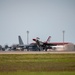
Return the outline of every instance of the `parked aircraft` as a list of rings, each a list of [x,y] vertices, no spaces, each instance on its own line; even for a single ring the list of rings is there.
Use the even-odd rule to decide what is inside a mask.
[[[23,50],[24,49],[26,49],[26,44],[25,46],[22,40],[21,36],[18,36],[18,38],[19,42],[18,47]]]
[[[19,42],[18,48],[20,48],[22,50],[27,49],[28,52],[29,50],[32,51],[37,51],[38,49],[37,44],[36,43],[32,43],[28,45],[25,45],[22,40],[21,36],[18,36]]]
[[[24,50],[26,47],[23,42],[20,36],[18,36],[19,44],[14,44],[10,46],[6,45],[5,45],[4,49],[9,51],[14,50],[14,51],[19,50]]]

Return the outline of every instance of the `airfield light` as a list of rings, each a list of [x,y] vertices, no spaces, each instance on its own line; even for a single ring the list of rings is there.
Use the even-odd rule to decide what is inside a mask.
[[[63,31],[63,44],[64,46],[64,41],[65,37],[64,39],[65,35],[64,37],[65,31],[63,29],[62,33]]]
[[[27,46],[29,43],[29,31],[27,31]]]

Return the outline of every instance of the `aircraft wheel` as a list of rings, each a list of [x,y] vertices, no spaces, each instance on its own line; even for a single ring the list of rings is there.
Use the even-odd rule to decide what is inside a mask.
[[[47,49],[44,50],[47,51]]]

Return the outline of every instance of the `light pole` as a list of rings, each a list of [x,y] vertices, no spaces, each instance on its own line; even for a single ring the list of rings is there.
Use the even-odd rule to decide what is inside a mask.
[[[64,29],[62,32],[63,32],[63,46],[64,44],[65,35],[64,37],[65,32]]]
[[[29,31],[27,31],[27,46],[29,43]]]

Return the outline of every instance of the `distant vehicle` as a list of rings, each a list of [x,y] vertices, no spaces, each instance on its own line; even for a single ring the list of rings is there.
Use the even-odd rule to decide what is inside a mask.
[[[51,37],[49,36],[46,42],[39,41],[39,38],[38,37],[35,39],[32,40],[35,41],[39,49],[39,51],[42,49],[46,51],[48,50],[46,49],[49,49],[56,48],[58,44],[59,45],[67,44],[69,43],[64,43],[60,42],[62,43],[58,42],[53,43],[47,42],[49,41]],[[54,46],[54,47],[53,48],[53,46]]]
[[[4,46],[3,48],[1,44],[0,46],[0,51],[5,51]]]
[[[0,44],[0,50],[2,50],[2,46]]]

